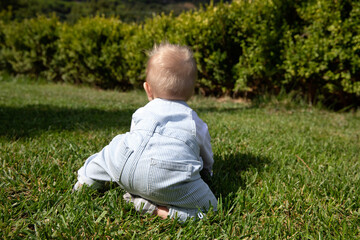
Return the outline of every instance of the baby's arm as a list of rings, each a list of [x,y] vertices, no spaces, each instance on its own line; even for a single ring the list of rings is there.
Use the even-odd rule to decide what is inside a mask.
[[[197,115],[193,110],[193,118],[195,122],[196,126],[196,134],[197,140],[199,144],[200,150],[200,155],[203,161],[203,168],[206,172],[212,176],[212,169],[214,162],[212,149],[211,144],[211,138],[209,133],[207,124],[200,119]]]
[[[74,186],[73,190],[77,190],[81,188],[84,184],[96,189],[103,189],[106,187],[106,183],[112,182],[112,181],[116,182],[114,174],[114,170],[112,168],[112,161],[113,156],[112,152],[115,152],[118,142],[120,141],[121,135],[119,135],[112,140],[110,144],[103,148],[100,152],[93,155],[88,158],[85,163],[78,171],[78,181]]]
[[[73,189],[76,190],[80,189],[83,185],[91,186],[92,188],[97,189],[101,189],[106,181],[110,181],[110,179],[108,178],[101,178],[101,181],[100,179],[100,175],[102,175],[106,176],[106,172],[103,168],[101,162],[104,162],[102,158],[101,157],[101,152],[91,156],[87,159],[85,163],[78,171],[78,180]]]
[[[207,125],[205,123],[206,127],[206,131],[203,136],[203,143],[201,147],[200,145],[200,155],[203,161],[203,169],[205,169],[212,177],[212,169],[214,162],[212,149],[210,141],[210,137],[209,133],[207,129]]]

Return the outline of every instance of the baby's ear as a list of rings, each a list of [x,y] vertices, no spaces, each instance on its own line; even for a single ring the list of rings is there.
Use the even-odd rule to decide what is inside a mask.
[[[147,82],[144,82],[143,85],[144,90],[147,92],[148,84]]]
[[[143,85],[145,91],[147,95],[149,101],[153,100],[154,99],[153,94],[151,90],[151,89],[150,85],[146,82],[144,82]]]

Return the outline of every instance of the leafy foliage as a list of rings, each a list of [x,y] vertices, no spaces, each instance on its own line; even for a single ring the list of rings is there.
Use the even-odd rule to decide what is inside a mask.
[[[0,53],[0,66],[4,67],[6,70],[12,73],[32,75],[33,76],[44,76],[52,67],[53,69],[52,61],[58,50],[57,43],[59,36],[58,30],[59,24],[56,17],[48,18],[41,16],[33,19],[25,20],[21,23],[17,22],[12,22],[5,24],[1,22],[3,26],[1,34]]]
[[[106,88],[115,87],[123,89],[138,88],[145,79],[146,53],[155,44],[166,41],[188,45],[193,49],[198,65],[198,78],[197,91],[205,95],[220,96],[224,95],[254,97],[267,92],[278,94],[282,91],[299,93],[309,102],[314,103],[318,102],[336,108],[360,106],[360,4],[356,1],[344,0],[340,1],[326,0],[290,1],[286,0],[262,1],[234,1],[230,3],[211,4],[198,10],[184,12],[179,15],[169,14],[154,15],[140,23],[125,23],[114,17],[95,16],[82,18],[73,25],[59,22],[56,17],[49,18],[39,17],[21,22],[2,21],[0,32],[0,67],[12,73],[39,75],[55,80],[77,83],[86,83]]]
[[[299,13],[302,19],[307,23],[302,32],[295,34],[287,32],[284,38],[285,44],[283,54],[284,59],[282,66],[285,72],[283,83],[288,86],[297,86],[303,89],[309,96],[310,100],[320,99],[328,102],[328,97],[333,101],[338,98],[344,104],[348,104],[356,100],[355,96],[360,96],[360,46],[359,42],[360,32],[360,6],[359,2],[339,1],[335,3],[331,1],[322,1],[315,4],[309,5],[302,9]],[[341,3],[348,2],[347,8]]]
[[[122,28],[122,23],[118,20],[114,18],[106,19],[99,16],[94,18],[85,18],[81,20],[73,26],[63,25],[60,32],[60,38],[58,42],[58,54],[55,56],[56,64],[59,68],[59,73],[62,80],[66,82],[91,84],[106,88],[118,86],[125,89],[129,84],[125,76],[125,64],[123,56],[123,42],[124,36]]]
[[[211,2],[217,3],[221,0],[197,0],[193,1],[181,0],[157,0],[153,1],[145,0],[50,0],[8,0],[4,1],[0,1],[0,10],[9,10],[12,14],[11,18],[14,20],[22,20],[36,17],[39,14],[47,16],[54,14],[63,22],[71,23],[72,24],[77,22],[80,18],[101,15],[108,17],[118,17],[125,22],[141,22],[146,18],[150,18],[154,14],[159,14],[164,13],[168,14],[172,12],[177,15],[184,11],[198,8],[201,4],[208,4]]]

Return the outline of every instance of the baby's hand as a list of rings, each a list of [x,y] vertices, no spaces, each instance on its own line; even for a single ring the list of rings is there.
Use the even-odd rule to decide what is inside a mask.
[[[80,190],[84,184],[85,184],[93,189],[97,190],[101,192],[104,192],[110,189],[111,183],[112,182],[101,182],[95,181],[90,185],[89,185],[86,183],[81,183],[81,181],[77,181],[72,190],[72,192],[74,192]]]
[[[73,192],[74,192],[80,189],[83,185],[83,183],[82,185],[79,181],[77,182],[76,183],[73,188],[72,191]]]

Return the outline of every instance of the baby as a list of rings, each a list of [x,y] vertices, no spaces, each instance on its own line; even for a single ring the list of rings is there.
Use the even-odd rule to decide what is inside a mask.
[[[103,187],[106,182],[115,182],[128,193],[124,195],[124,199],[133,203],[137,211],[153,214],[164,218],[168,217],[173,218],[178,217],[181,222],[189,218],[203,218],[202,212],[206,212],[212,207],[215,212],[217,208],[217,200],[208,186],[200,176],[200,170],[212,175],[213,158],[208,127],[186,103],[192,96],[197,75],[196,63],[189,48],[167,43],[163,43],[152,50],[147,64],[146,75],[146,81],[143,85],[149,101],[144,107],[140,108],[133,114],[130,132],[116,136],[109,144],[98,153],[89,157],[78,172],[78,181],[74,187],[74,191],[84,184],[97,188]]]

